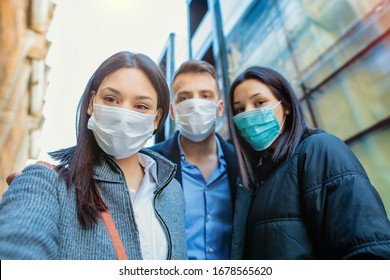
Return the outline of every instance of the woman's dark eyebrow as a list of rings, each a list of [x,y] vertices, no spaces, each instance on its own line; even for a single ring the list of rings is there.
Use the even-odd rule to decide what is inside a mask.
[[[250,100],[258,96],[259,95],[263,94],[261,93],[256,93],[252,95],[249,97],[249,101]],[[239,104],[242,102],[238,101],[234,101],[236,102],[233,102],[233,104]]]
[[[107,90],[108,90],[115,94],[120,95],[121,95],[120,91],[115,89],[111,87],[105,87],[107,88],[103,88],[102,91]],[[140,100],[145,99],[152,100],[152,98],[148,96],[144,95],[138,95],[137,94],[136,99],[142,99]]]
[[[103,88],[102,91],[104,90],[108,90],[116,94],[120,95],[121,94],[120,91],[115,89],[111,87],[105,87],[107,88]]]
[[[261,93],[257,93],[253,94],[253,95],[248,98],[251,99],[252,99],[258,96],[259,95],[263,94]]]
[[[144,99],[153,100],[151,97],[143,95],[138,95],[137,94],[136,99],[142,99],[140,100]]]

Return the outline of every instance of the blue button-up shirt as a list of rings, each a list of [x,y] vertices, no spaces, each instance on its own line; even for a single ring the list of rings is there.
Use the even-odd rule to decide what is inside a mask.
[[[232,231],[232,220],[233,218],[231,196],[225,158],[219,141],[216,136],[218,155],[218,166],[211,174],[207,182],[205,180],[201,172],[197,166],[186,160],[186,156],[181,146],[179,133],[178,142],[180,150],[183,188],[186,204],[186,216],[185,214],[188,254],[189,259],[230,259]]]

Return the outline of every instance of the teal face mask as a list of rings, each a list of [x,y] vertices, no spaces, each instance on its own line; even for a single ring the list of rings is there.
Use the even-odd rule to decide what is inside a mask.
[[[238,130],[239,135],[243,137],[251,146],[255,151],[261,151],[267,149],[274,142],[281,132],[281,128],[277,119],[273,111],[273,109],[281,103],[281,100],[277,104],[272,107],[268,106],[263,108],[256,109],[246,112],[241,113],[233,117],[233,120]]]

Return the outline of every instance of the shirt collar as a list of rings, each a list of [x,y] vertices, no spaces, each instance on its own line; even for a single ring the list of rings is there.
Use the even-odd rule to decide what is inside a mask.
[[[138,153],[138,159],[139,163],[144,169],[145,174],[149,173],[155,181],[156,183],[157,181],[157,166],[155,160],[148,156],[142,153]]]
[[[182,147],[182,145],[180,139],[181,135],[182,134],[178,133],[177,140],[180,153],[180,156],[181,160],[186,161],[186,156]],[[217,151],[218,159],[222,159],[224,158],[224,154],[219,140],[217,136],[215,134],[215,138],[217,146]]]

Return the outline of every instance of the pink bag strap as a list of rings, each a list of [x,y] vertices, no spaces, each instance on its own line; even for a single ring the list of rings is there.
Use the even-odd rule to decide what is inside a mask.
[[[111,215],[108,211],[102,211],[101,214],[103,220],[105,224],[113,244],[116,254],[118,260],[127,260],[128,258],[125,251],[124,247],[114,222]]]

